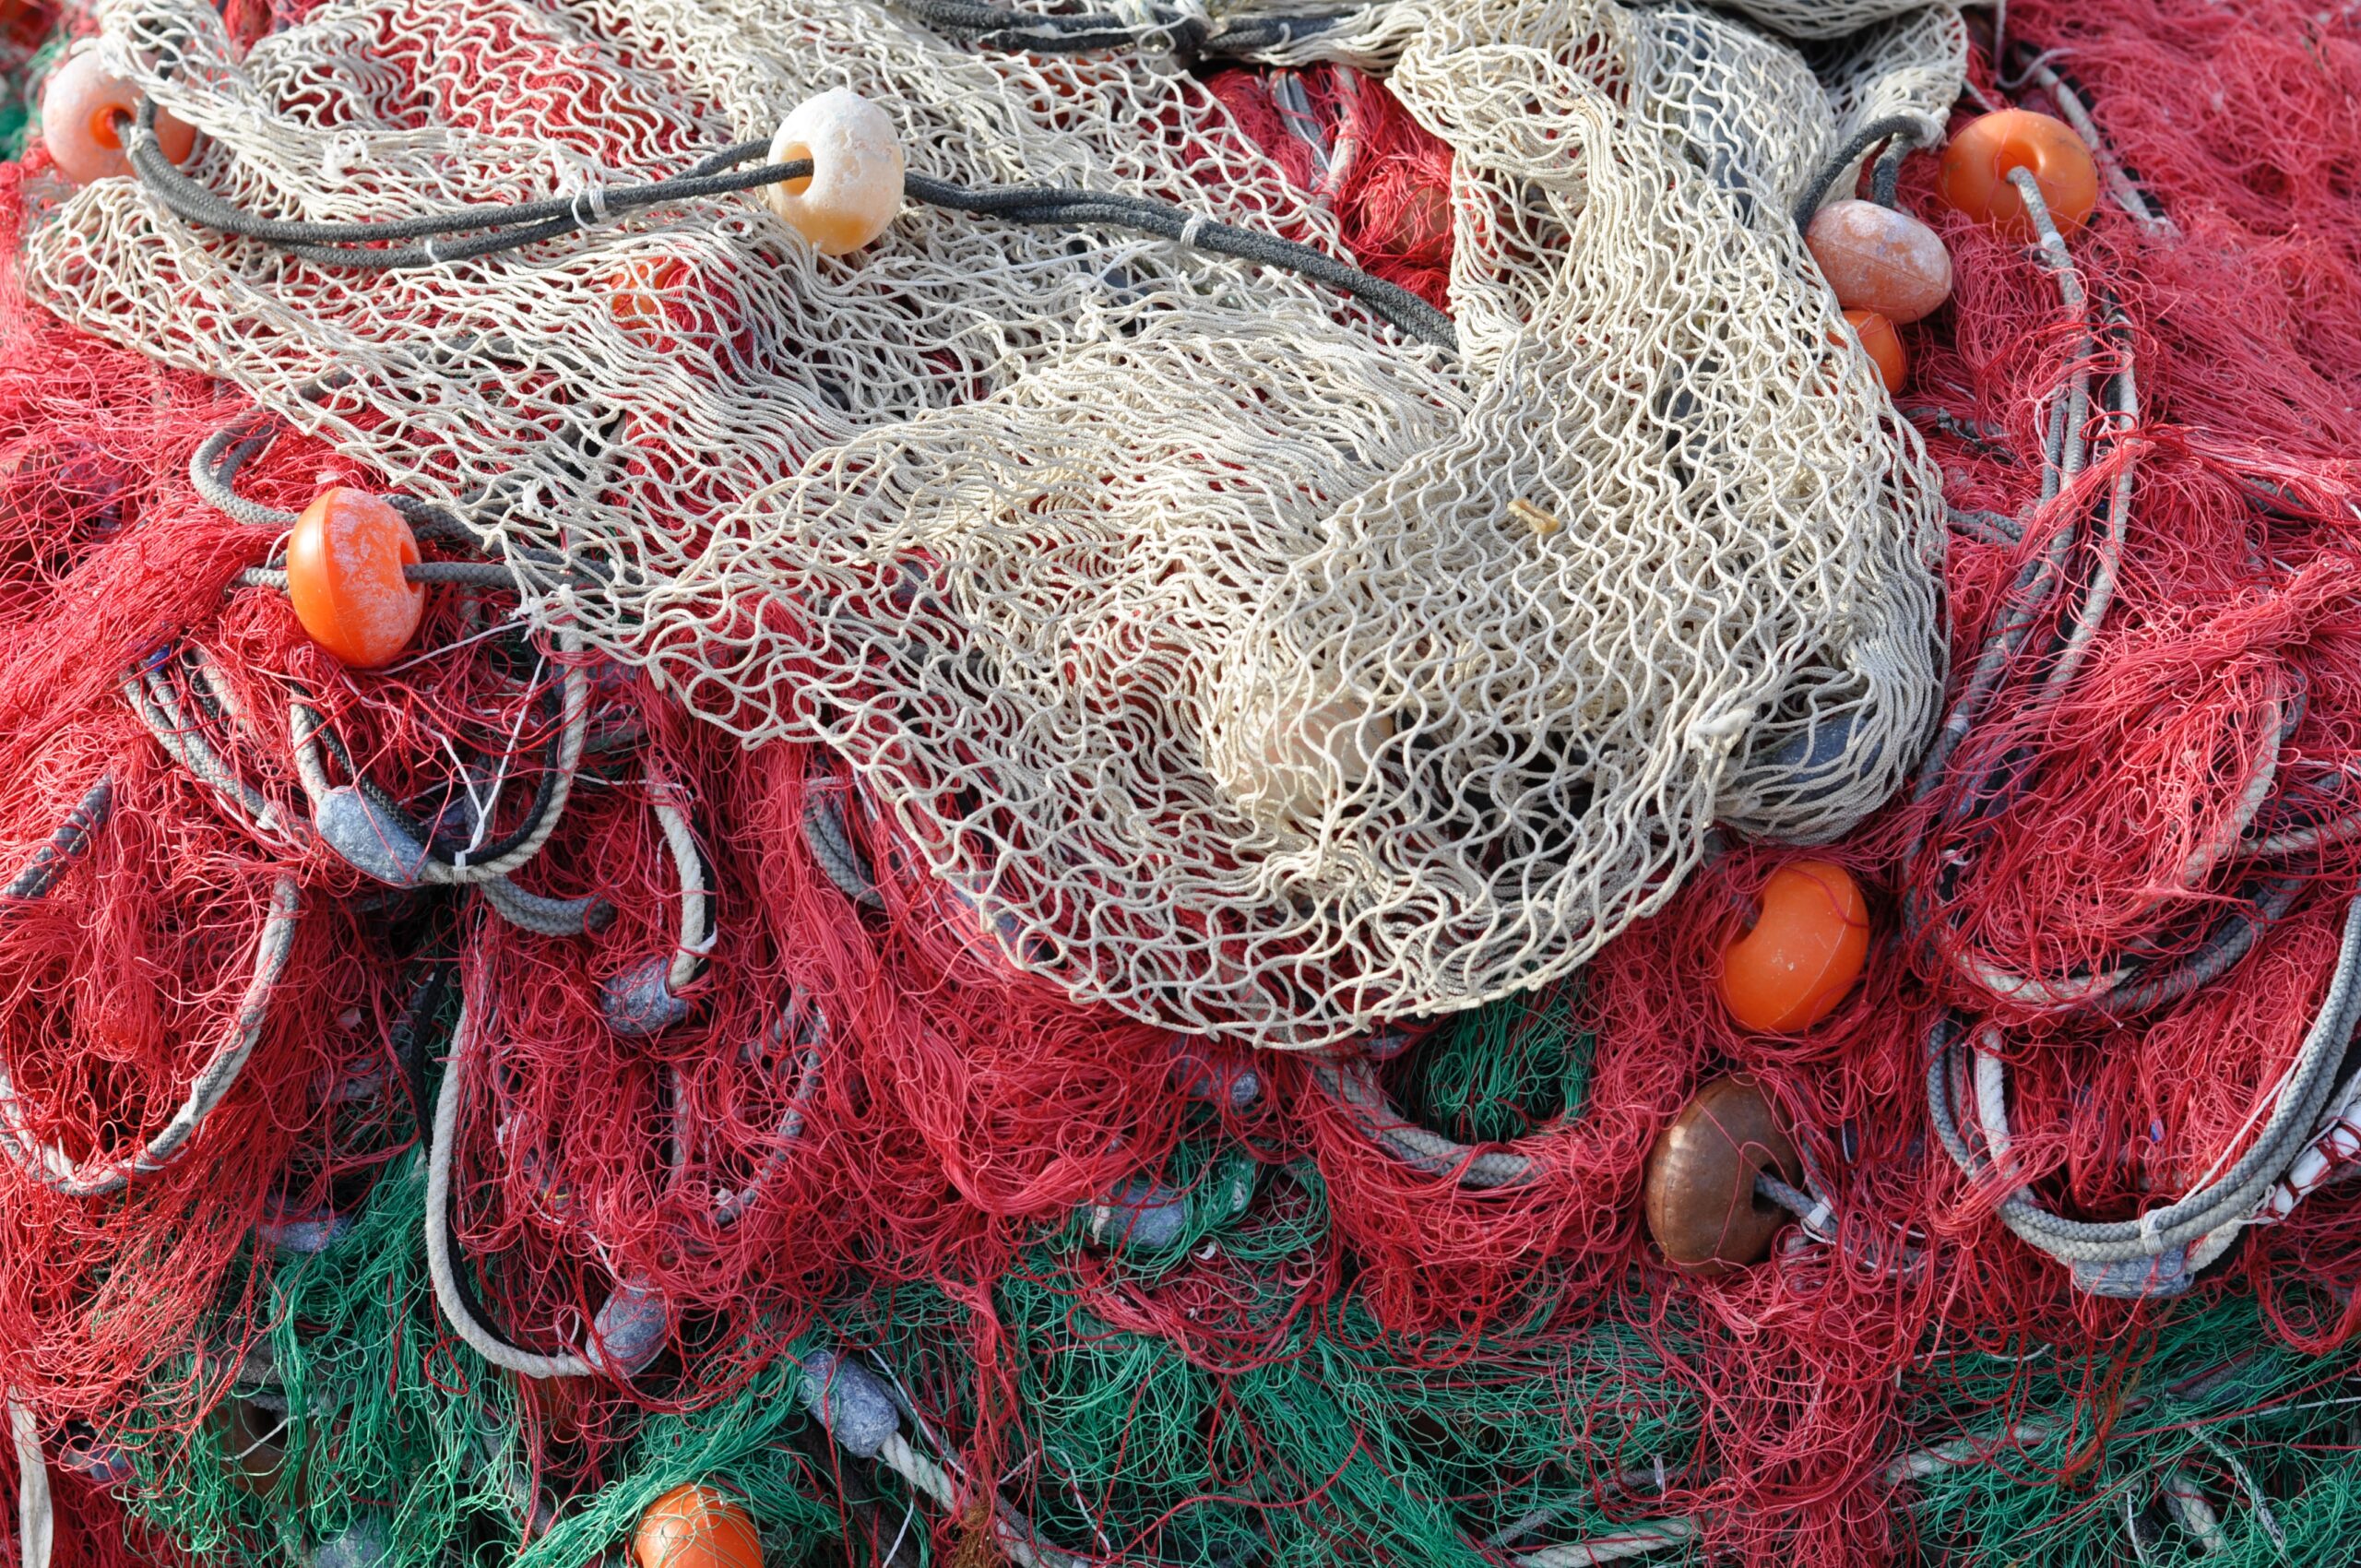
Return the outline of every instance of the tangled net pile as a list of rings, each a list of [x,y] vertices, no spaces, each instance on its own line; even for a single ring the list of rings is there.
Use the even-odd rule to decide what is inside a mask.
[[[24,1568],[708,1566],[646,1543],[681,1487],[745,1510],[767,1562],[1031,1568],[2334,1562],[2361,1523],[2361,18],[2248,0],[2184,15],[2143,0],[2027,0],[1998,18],[1901,3],[1461,3],[998,10],[945,0],[578,6],[540,0],[106,1],[0,59],[30,93],[79,47],[202,135],[182,173],[66,183],[41,140],[0,178],[0,1174],[1,1538]],[[825,257],[742,189],[639,204],[638,182],[743,163],[799,101],[849,86],[894,120],[921,200],[869,247]],[[399,659],[348,669],[292,602],[296,514],[334,486],[393,496],[419,548],[424,616]],[[1799,861],[1842,870],[1869,893],[1866,979],[1808,1028],[1742,1028],[1714,986],[1733,942]],[[1909,329],[1913,386],[1890,399],[1801,239],[1814,208],[1859,189],[1928,218],[1956,270],[1949,308]],[[2094,148],[2103,199],[2088,227],[2013,239],[1944,208],[1928,152],[2003,100],[2059,113]],[[1750,1267],[1676,1268],[1648,1230],[1656,1148],[1735,1075],[1789,1138],[1720,1198],[1778,1239]],[[456,261],[450,227],[369,244],[231,220],[378,224],[558,197],[546,233]]]
[[[84,190],[28,249],[34,288],[115,342],[231,381],[413,494],[468,512],[522,576],[530,613],[649,673],[691,710],[749,741],[818,741],[847,758],[938,875],[966,884],[1019,962],[1137,1018],[1264,1044],[1324,1046],[1410,1013],[1460,1009],[1569,971],[1679,882],[1716,819],[1800,840],[1837,834],[1891,794],[1932,717],[1936,481],[1838,332],[1785,215],[1830,144],[1897,108],[1932,121],[1956,89],[1957,23],[1880,29],[1840,62],[1833,101],[1793,50],[1704,12],[1513,4],[1375,6],[1287,53],[1391,64],[1390,91],[1452,154],[1428,221],[1448,221],[1453,352],[1403,341],[1313,284],[1134,239],[912,208],[872,251],[831,262],[741,196],[689,203],[516,257],[354,279],[190,229],[137,182]],[[215,15],[186,1],[101,8],[111,56],[209,142],[199,177],[240,208],[311,221],[398,220],[450,205],[580,193],[686,167],[834,86],[889,106],[912,171],[965,185],[1050,184],[1171,200],[1209,220],[1334,248],[1338,222],[1167,55],[983,53],[884,5],[624,7],[415,3],[327,7],[238,57]],[[619,268],[675,279],[660,319],[615,309]],[[550,560],[596,570],[600,592],[569,592]],[[1568,525],[1536,534],[1512,499]]]

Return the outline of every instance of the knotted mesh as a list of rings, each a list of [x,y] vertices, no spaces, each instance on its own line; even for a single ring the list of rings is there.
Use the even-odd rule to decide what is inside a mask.
[[[1857,127],[1949,102],[1964,45],[1949,8],[1844,7],[1867,31],[1809,50],[1699,6],[1627,10],[1606,0],[1441,0],[1373,6],[1288,53],[1392,62],[1391,89],[1453,152],[1454,354],[1409,341],[1305,280],[1111,231],[1027,229],[912,205],[878,244],[823,259],[750,196],[702,199],[500,258],[383,275],[318,267],[181,224],[135,181],[101,181],[65,202],[30,243],[30,272],[56,309],[107,337],[219,376],[488,530],[527,583],[529,613],[634,663],[749,743],[789,737],[834,745],[1013,960],[1138,1016],[1271,1045],[1318,1045],[1405,1015],[1455,1010],[1571,970],[1679,884],[1715,820],[1796,841],[1833,837],[1889,795],[1931,720],[1942,657],[1930,568],[1940,536],[1938,479],[1845,332],[1786,212]],[[1341,253],[1334,219],[1237,131],[1222,104],[1169,55],[1146,47],[1062,58],[979,53],[866,0],[335,0],[241,56],[200,0],[119,0],[103,7],[104,46],[162,106],[207,133],[192,172],[237,205],[277,217],[357,221],[577,191],[676,172],[834,86],[885,106],[915,172],[971,184],[1048,184],[1146,196]]]

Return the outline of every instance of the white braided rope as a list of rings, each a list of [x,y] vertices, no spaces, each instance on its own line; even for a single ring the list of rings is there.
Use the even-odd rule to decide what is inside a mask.
[[[5,1401],[19,1478],[18,1503],[18,1542],[20,1568],[49,1568],[53,1549],[54,1519],[48,1475],[38,1420],[32,1410],[11,1397]]]
[[[1691,1542],[1698,1531],[1694,1521],[1684,1516],[1643,1523],[1582,1541],[1566,1543],[1519,1555],[1513,1559],[1514,1568],[1586,1568],[1682,1548]]]
[[[494,1366],[521,1376],[538,1379],[594,1376],[599,1370],[584,1358],[571,1352],[550,1355],[528,1351],[505,1342],[474,1317],[457,1280],[449,1227],[451,1181],[458,1116],[473,1034],[469,1010],[464,1000],[452,1034],[452,1051],[436,1098],[430,1137],[423,1234],[433,1290],[445,1321],[463,1342]]]
[[[161,1170],[177,1158],[208,1116],[236,1084],[268,1020],[271,1001],[293,942],[303,902],[296,879],[282,874],[274,884],[267,917],[256,938],[254,971],[223,1038],[193,1079],[185,1099],[166,1123],[129,1154],[78,1162],[64,1150],[42,1141],[30,1127],[6,1061],[0,1058],[0,1148],[32,1179],[67,1197],[97,1196],[117,1192],[136,1179]]]
[[[1395,95],[1453,150],[1455,359],[1393,338],[1313,283],[1133,235],[1029,229],[913,206],[866,251],[820,258],[753,197],[708,198],[496,260],[364,279],[278,260],[188,229],[126,180],[85,188],[30,243],[28,275],[54,308],[113,339],[230,379],[421,497],[472,513],[519,576],[530,613],[657,675],[698,712],[753,741],[791,736],[840,749],[940,874],[964,879],[1011,952],[1084,998],[1188,1031],[1284,1047],[1333,1043],[1394,1017],[1465,1008],[1570,971],[1679,885],[1716,819],[1798,842],[1837,835],[1888,796],[1932,722],[1942,658],[1932,570],[1943,531],[1937,477],[1844,332],[1780,207],[1807,160],[1879,106],[1947,102],[1960,32],[1949,6],[1911,11],[1847,41],[1820,90],[1788,45],[1692,11],[1632,13],[1607,0],[1409,0],[1371,11],[1324,46],[1393,59]],[[677,171],[839,85],[888,109],[913,170],[970,184],[1056,184],[1161,196],[1220,221],[1335,245],[1334,220],[1244,141],[1197,80],[1156,51],[1027,59],[938,39],[870,0],[335,0],[240,57],[202,0],[104,0],[105,47],[208,142],[195,173],[228,200],[275,216],[357,220],[548,194],[553,148],[587,188]],[[1771,16],[1779,26],[1838,32],[1905,8],[1878,0]],[[662,309],[617,312],[618,284],[665,261]],[[1544,534],[1506,520],[1515,500],[1565,523]],[[605,581],[562,577],[550,562],[569,554]],[[583,444],[583,409],[614,416]]]

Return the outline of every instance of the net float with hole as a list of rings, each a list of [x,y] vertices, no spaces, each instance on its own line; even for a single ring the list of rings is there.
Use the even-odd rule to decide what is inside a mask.
[[[1799,861],[1779,867],[1763,885],[1754,921],[1724,949],[1717,988],[1725,1007],[1739,1027],[1760,1033],[1790,1032],[1809,1028],[1827,1016],[1851,990],[1865,968],[1869,930],[1867,908],[1857,882],[1843,867],[1826,861]]]
[[[2011,238],[2032,241],[2036,233],[2022,196],[2009,179],[2011,172],[2021,169],[2030,172],[2059,232],[2070,234],[2084,227],[2097,206],[2098,172],[2091,149],[2066,123],[2047,115],[2016,108],[1985,114],[1965,126],[1944,149],[1938,172],[1937,195],[1945,206]]]
[[[301,516],[288,540],[286,553],[287,591],[300,624],[315,643],[350,668],[375,670],[394,661],[410,643],[424,612],[425,587],[406,580],[405,569],[419,564],[421,558],[411,526],[389,502],[363,491],[338,486],[321,493]]]
[[[42,140],[61,172],[79,185],[133,173],[123,141],[125,124],[135,114],[141,97],[132,86],[107,71],[97,52],[86,51],[70,58],[49,78],[41,103]],[[195,129],[160,111],[157,116],[156,140],[166,158],[175,164],[185,162],[194,148]]]
[[[1699,1091],[1658,1136],[1648,1156],[1643,1181],[1644,1218],[1650,1233],[1668,1263],[1700,1277],[1717,1277],[1764,1260],[1788,1215],[1756,1189],[1756,1177],[1766,1171],[1791,1184],[1801,1180],[1801,1161],[1763,1092],[1750,1077],[1736,1075],[1714,1079]]]
[[[765,197],[772,209],[825,256],[840,256],[864,246],[883,233],[903,208],[906,164],[893,121],[880,106],[839,87],[801,102],[783,121],[769,149],[773,164],[811,160],[813,174],[765,187]]]

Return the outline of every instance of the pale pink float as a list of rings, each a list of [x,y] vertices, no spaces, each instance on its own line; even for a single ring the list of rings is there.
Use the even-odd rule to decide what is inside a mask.
[[[1950,257],[1939,236],[1917,218],[1863,200],[1847,199],[1831,203],[1812,218],[1806,243],[1843,308],[1872,311],[1898,325],[1917,321],[1940,307],[1949,296],[1953,277]]]
[[[42,140],[61,172],[78,184],[132,173],[118,120],[136,115],[141,97],[134,87],[106,71],[96,52],[85,52],[69,58],[51,77],[43,93],[41,116]],[[160,111],[155,130],[159,146],[172,163],[184,162],[194,146],[195,131],[188,125]]]

